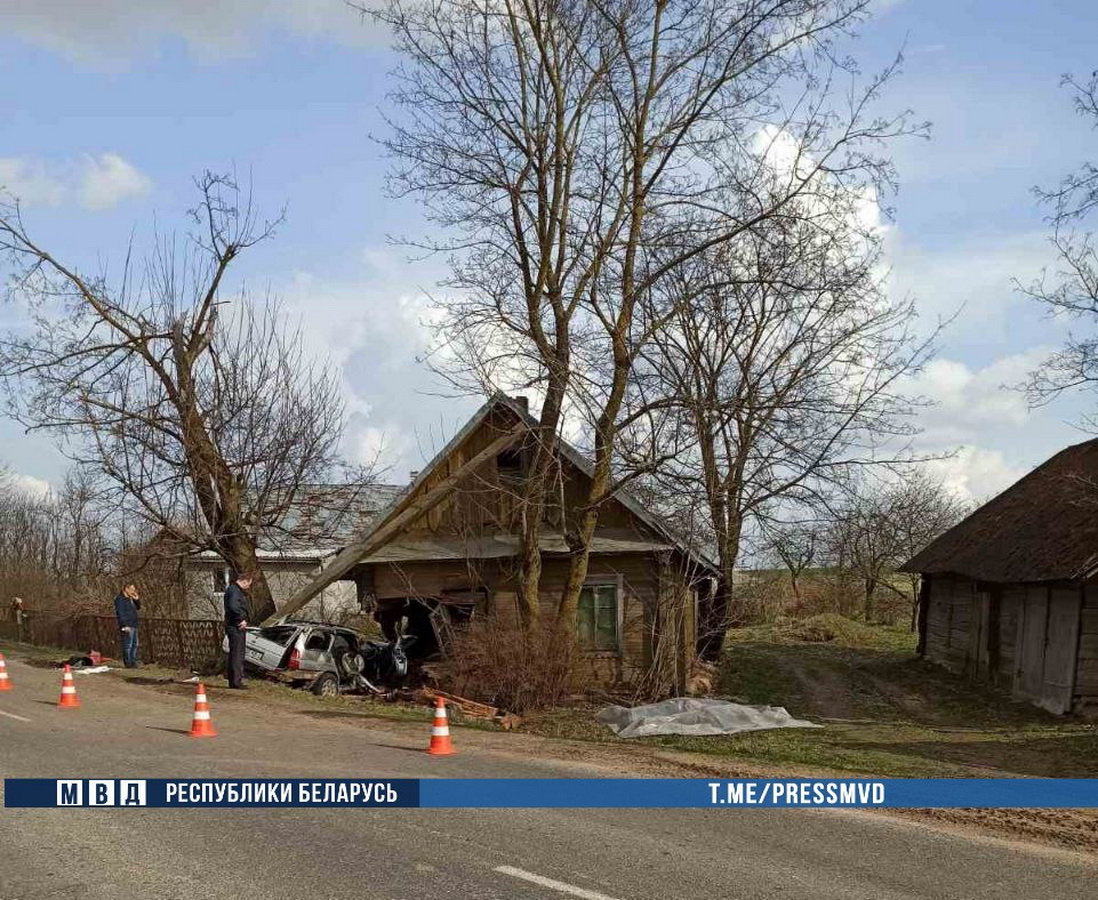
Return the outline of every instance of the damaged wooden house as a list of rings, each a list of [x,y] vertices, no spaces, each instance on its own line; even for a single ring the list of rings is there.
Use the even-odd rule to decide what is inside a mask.
[[[919,652],[926,658],[974,679],[1008,687],[1014,695],[1058,714],[1098,709],[1098,439],[1066,448],[942,535],[904,565],[906,571],[920,573]]]
[[[352,581],[364,608],[372,608],[384,628],[400,625],[422,635],[443,634],[478,616],[499,623],[517,620],[516,580],[519,572],[521,489],[532,455],[533,424],[524,400],[499,396],[489,400],[417,476],[409,487],[369,528],[330,560],[311,583],[288,598],[276,597],[280,616],[296,612],[315,595],[337,581]],[[714,587],[718,570],[633,497],[620,492],[602,507],[578,610],[577,636],[586,660],[599,681],[629,684],[648,672],[656,658],[673,671],[674,687],[683,688],[694,652],[698,600]],[[556,484],[542,521],[540,599],[545,617],[553,616],[569,566],[570,549],[565,536],[582,503],[592,471],[589,462],[566,441],[556,441]]]

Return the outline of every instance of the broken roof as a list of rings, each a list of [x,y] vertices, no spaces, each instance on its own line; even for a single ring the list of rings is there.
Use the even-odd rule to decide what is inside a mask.
[[[1098,438],[1066,448],[984,505],[926,547],[900,568],[906,571],[934,574],[958,574],[982,581],[1006,583],[1085,579],[1098,573]]]

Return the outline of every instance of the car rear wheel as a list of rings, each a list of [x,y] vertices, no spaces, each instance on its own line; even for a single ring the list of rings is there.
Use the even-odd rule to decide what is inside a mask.
[[[331,673],[323,673],[314,680],[310,689],[315,695],[323,697],[333,697],[339,695],[339,685],[337,677]]]

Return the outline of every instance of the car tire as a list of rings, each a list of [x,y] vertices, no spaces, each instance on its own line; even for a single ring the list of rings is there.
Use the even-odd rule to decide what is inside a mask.
[[[324,697],[331,697],[338,696],[340,692],[338,679],[333,673],[322,673],[313,682],[310,689],[314,695]]]

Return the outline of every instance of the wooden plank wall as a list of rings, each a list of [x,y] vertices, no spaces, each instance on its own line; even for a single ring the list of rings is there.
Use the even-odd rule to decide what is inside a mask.
[[[999,663],[997,677],[998,682],[1009,686],[1013,683],[1016,667],[1016,654],[1018,645],[1017,632],[1025,595],[1025,588],[1021,586],[1010,586],[1003,589],[1000,612]]]
[[[1007,585],[998,595],[998,650],[994,672],[987,673],[995,683],[1012,688],[1015,696],[1048,705],[1050,685],[1066,682],[1061,669],[1071,661],[1077,645],[1079,654],[1075,659],[1071,706],[1075,711],[1098,712],[1098,581],[1084,586],[1077,641],[1067,619],[1062,627],[1049,628],[1049,602],[1056,604],[1055,613],[1078,596],[1078,588],[1068,585]],[[977,663],[972,658],[972,633],[976,584],[968,579],[932,576],[929,587],[925,656],[953,672],[975,674]],[[1049,655],[1049,641],[1057,644],[1054,654]],[[982,681],[986,676],[982,669],[979,674]]]
[[[589,564],[588,581],[620,582],[622,590],[622,652],[591,655],[588,659],[597,681],[609,683],[634,681],[646,672],[651,661],[652,643],[652,616],[660,588],[658,563],[651,554],[609,554],[592,556]],[[445,591],[488,589],[488,598],[480,614],[490,614],[509,624],[518,624],[515,560],[503,559],[470,564],[461,560],[396,564],[371,565],[373,586],[379,597],[439,595]],[[543,618],[555,616],[558,602],[568,571],[568,562],[564,558],[544,557],[539,601]],[[688,628],[693,628],[692,604],[688,612]]]
[[[927,621],[926,658],[939,663],[951,671],[962,674],[965,670],[968,648],[974,584],[967,580],[935,575],[931,580]]]
[[[1098,709],[1098,582],[1092,582],[1085,585],[1081,616],[1075,684],[1075,702],[1087,711]]]

